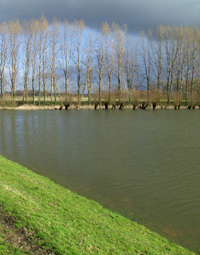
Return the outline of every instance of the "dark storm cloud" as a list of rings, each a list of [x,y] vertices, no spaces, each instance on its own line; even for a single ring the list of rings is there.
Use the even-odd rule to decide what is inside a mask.
[[[23,19],[38,18],[43,11],[50,21],[55,15],[59,21],[66,19],[70,21],[83,19],[86,23],[87,27],[95,28],[99,28],[102,22],[106,21],[110,23],[115,22],[121,25],[124,23],[127,24],[130,32],[138,32],[144,29],[147,30],[149,27],[154,29],[158,24],[169,25],[187,25],[200,24],[199,12],[200,12],[200,0],[119,0],[43,0],[1,0],[0,7],[0,22],[4,21],[8,21],[15,18]]]

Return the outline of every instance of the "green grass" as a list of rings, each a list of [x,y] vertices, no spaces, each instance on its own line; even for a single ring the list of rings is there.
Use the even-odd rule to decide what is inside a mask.
[[[15,220],[14,224],[17,229],[25,229],[32,233],[29,238],[32,243],[36,244],[44,249],[47,249],[57,254],[117,254],[115,255],[126,254],[195,254],[171,242],[166,239],[140,225],[104,208],[97,203],[84,197],[78,195],[58,185],[46,178],[36,174],[20,165],[0,156],[0,211],[11,217],[12,216]],[[0,227],[0,254],[21,254],[20,250],[5,240],[5,239]]]

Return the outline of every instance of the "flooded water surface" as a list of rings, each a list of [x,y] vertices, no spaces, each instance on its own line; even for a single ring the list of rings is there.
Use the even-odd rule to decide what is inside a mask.
[[[95,111],[91,110],[47,111],[6,111],[0,111],[0,154],[23,165],[40,174],[46,176],[65,187],[94,200],[106,207],[142,224],[166,237],[170,240],[197,252],[200,251],[200,136],[199,128],[200,116],[200,110],[158,110],[154,110]]]

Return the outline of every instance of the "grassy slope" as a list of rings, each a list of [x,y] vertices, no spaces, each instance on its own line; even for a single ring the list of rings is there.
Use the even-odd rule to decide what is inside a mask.
[[[170,243],[159,235],[150,231],[144,227],[104,208],[96,202],[89,200],[70,191],[56,184],[48,179],[36,174],[14,162],[8,160],[0,155],[0,202],[1,210],[5,211],[10,215],[14,215],[16,219],[15,225],[19,228],[24,228],[35,233],[31,236],[32,241],[45,248],[53,251],[57,254],[195,254],[175,244]],[[2,251],[7,248],[0,234],[0,254],[4,254]],[[12,254],[21,254],[16,252]]]

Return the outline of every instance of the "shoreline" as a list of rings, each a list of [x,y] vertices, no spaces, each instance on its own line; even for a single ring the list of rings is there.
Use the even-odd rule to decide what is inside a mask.
[[[0,105],[0,110],[65,110],[64,108],[62,105],[62,109],[60,109],[61,105],[55,105],[57,106],[50,105],[52,106],[38,106],[30,105],[26,104],[28,105],[23,105],[15,107],[1,107]],[[101,109],[99,109],[99,105],[96,109],[94,105],[80,105],[77,109],[77,106],[75,105],[69,105],[71,106],[67,109],[66,110],[70,110],[74,109],[78,110],[81,109],[92,110],[105,110],[105,106],[102,106]],[[175,107],[176,106],[171,105],[169,106],[168,106],[164,109],[165,106],[157,106],[154,110],[176,110]],[[128,109],[133,110],[133,106],[131,105],[125,105],[122,110],[124,110]],[[179,110],[187,109],[187,106],[181,106]],[[153,110],[153,107],[152,106],[148,106],[146,109],[146,110],[150,109]],[[114,110],[111,105],[110,105],[107,110]],[[141,110],[138,105],[135,110]],[[117,106],[115,110],[119,110],[119,106]],[[197,107],[194,109],[198,109]]]

